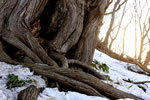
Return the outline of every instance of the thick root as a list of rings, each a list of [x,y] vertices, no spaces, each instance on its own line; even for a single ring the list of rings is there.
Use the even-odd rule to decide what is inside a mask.
[[[68,64],[73,65],[77,65],[77,66],[86,70],[88,70],[88,72],[89,72],[95,76],[96,77],[100,79],[106,80],[105,76],[102,75],[93,68],[91,67],[93,66],[90,66],[86,64],[85,64],[82,62],[77,60],[71,59],[69,59],[68,62]]]
[[[2,39],[8,43],[21,50],[24,51],[27,56],[37,63],[43,63],[37,55],[33,52],[23,43],[18,39],[17,40],[17,36],[16,38],[13,34],[7,32],[2,34],[5,34],[3,35],[2,35]]]
[[[101,96],[103,95],[112,99],[125,98],[132,98],[136,100],[141,100],[141,99],[135,96],[124,92],[120,90],[116,89],[100,80],[100,79],[92,75],[81,71],[68,69],[64,68],[59,68],[51,66],[31,64],[27,64],[23,63],[21,64],[30,68],[36,73],[47,77],[58,82],[70,87],[77,91],[90,95]],[[16,64],[20,64],[22,63],[14,62],[10,62]]]
[[[48,51],[50,52],[48,53],[51,58],[52,58],[61,64],[60,67],[63,68],[68,68],[68,62],[67,58],[60,54],[52,51]]]

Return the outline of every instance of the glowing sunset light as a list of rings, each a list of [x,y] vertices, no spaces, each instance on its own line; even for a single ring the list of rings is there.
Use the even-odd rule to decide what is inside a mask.
[[[150,69],[150,65],[146,67],[148,68],[149,69]]]
[[[150,50],[150,31],[148,30],[150,26],[149,24],[150,24],[149,20],[150,18],[150,1],[148,0],[131,0],[127,2],[126,7],[125,5],[115,14],[114,23],[112,29],[111,36],[110,34],[108,45],[107,45],[109,49],[111,42],[113,41],[111,49],[112,50],[117,53],[127,55],[135,58],[136,59],[141,59],[141,62],[144,61],[148,51]],[[108,28],[112,19],[111,20],[112,16],[110,15],[108,15],[104,17],[104,24],[101,29],[100,36],[100,40],[104,41],[105,39],[105,35],[107,35],[103,33],[107,33]],[[113,40],[113,39],[116,35],[118,30],[118,28],[120,28],[116,39]],[[119,25],[120,21],[122,23]],[[112,6],[111,10],[113,8]],[[140,45],[143,44],[143,46]],[[123,14],[124,11],[124,16]],[[121,17],[123,16],[123,18]],[[124,46],[122,45],[124,44]],[[122,18],[122,21],[121,19]],[[124,40],[124,43],[123,42]],[[141,48],[143,49],[140,49]]]

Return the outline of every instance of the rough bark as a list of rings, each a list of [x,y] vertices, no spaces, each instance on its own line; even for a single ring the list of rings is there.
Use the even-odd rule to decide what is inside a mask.
[[[48,45],[54,49],[56,51],[62,54],[67,54],[65,55],[69,58],[76,59],[82,61],[86,63],[90,63],[92,60],[93,55],[95,46],[96,46],[96,42],[95,41],[97,38],[99,27],[96,27],[101,25],[103,16],[104,15],[105,7],[102,6],[106,6],[107,0],[97,0],[93,1],[89,0],[88,1],[84,0],[80,1],[70,0],[72,1],[64,0],[60,0],[56,2],[55,1],[56,8],[52,8],[56,10],[55,11],[48,19],[50,18],[50,22],[46,26],[44,25],[45,28],[43,28],[48,30],[44,30],[45,34],[41,34],[46,37],[50,35],[48,34],[52,34],[53,37],[49,37],[48,39],[50,39]],[[43,25],[46,21],[47,23],[47,18],[44,17],[46,16],[41,16],[43,17],[41,18],[46,20],[42,20]],[[49,7],[46,8],[49,9]],[[59,8],[62,7],[61,9]]]
[[[111,98],[122,98],[129,97],[138,99],[136,97],[116,89],[108,85],[100,80],[98,73],[95,73],[93,69],[89,68],[87,64],[91,63],[96,43],[98,31],[102,21],[107,5],[108,0],[54,0],[0,0],[0,53],[0,61],[2,61],[14,64],[21,64],[26,66],[30,68],[37,73],[64,84],[73,88],[78,91],[91,95],[96,95],[98,96],[105,95]],[[67,60],[67,58],[78,60],[84,62],[85,64],[78,63],[78,65],[83,68],[95,74],[93,74],[77,70],[73,70],[68,68],[68,63],[77,63]],[[43,63],[48,65],[39,65],[33,63]],[[23,94],[25,97],[26,99],[26,94]]]
[[[29,87],[21,91],[18,96],[17,100],[37,100],[37,99],[39,92],[38,88],[35,86],[29,86]]]

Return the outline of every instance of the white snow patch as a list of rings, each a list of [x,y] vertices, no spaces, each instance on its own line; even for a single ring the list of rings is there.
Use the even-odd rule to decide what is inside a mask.
[[[24,67],[20,65],[15,65],[17,66],[13,65],[7,64],[3,62],[0,62],[0,78],[1,76],[0,81],[0,100],[17,100],[17,96],[20,91],[31,85],[34,85],[38,87],[44,87],[46,86],[45,81],[40,77],[42,76],[39,76],[33,75],[33,72],[30,72],[29,68]],[[33,80],[37,81],[26,85],[23,87],[18,87],[10,89],[7,89],[7,85],[6,85],[8,80],[7,79],[7,75],[8,75],[11,74],[18,75],[19,80]]]
[[[145,85],[143,87],[147,90],[145,91],[142,89],[137,86],[139,86],[138,84],[134,84],[124,81],[123,79],[127,80],[129,79],[135,82],[150,81],[150,77],[146,75],[142,74],[139,74],[131,71],[127,69],[129,66],[135,71],[141,71],[145,72],[137,66],[136,65],[127,63],[120,61],[117,60],[112,58],[105,54],[96,50],[95,49],[94,59],[98,60],[99,62],[107,64],[109,67],[110,68],[109,73],[100,72],[102,73],[100,74],[109,75],[110,77],[113,81],[114,82],[106,81],[104,82],[111,84],[112,86],[121,90],[137,96],[145,100],[150,100],[150,83],[143,84]]]
[[[59,92],[57,88],[47,88],[39,95],[38,100],[108,100],[110,99],[99,97],[93,96],[89,96],[75,92]]]

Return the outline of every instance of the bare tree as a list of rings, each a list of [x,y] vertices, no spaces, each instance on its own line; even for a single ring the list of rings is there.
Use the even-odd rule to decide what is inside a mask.
[[[111,14],[111,19],[108,31],[107,30],[106,35],[103,43],[108,46],[109,38],[111,35],[110,35],[113,30],[113,26],[115,21],[115,15],[118,10],[120,10],[121,6],[125,3],[127,2],[127,0],[123,0],[125,1],[120,4],[121,1],[119,0],[117,0],[114,5],[113,8],[112,12],[106,13],[106,15]]]
[[[127,2],[125,2],[125,6],[124,6],[121,18],[118,24],[118,26],[117,31],[114,37],[113,38],[113,34],[109,36],[111,37],[111,38],[109,46],[109,49],[111,49],[112,45],[114,41],[114,39],[115,41],[120,31],[121,25],[126,12],[125,9],[126,11],[126,6]]]
[[[146,55],[144,62],[144,66],[146,66],[150,65],[150,39],[149,35],[147,35],[148,39],[149,47],[149,49]],[[149,24],[148,28],[146,32],[148,33],[150,30],[150,16],[149,19]]]
[[[150,8],[148,9],[147,14],[146,14],[144,19],[145,19],[142,23],[143,17],[143,10],[146,5],[146,1],[145,3],[142,7],[141,5],[141,1],[139,1],[139,3],[136,2],[136,0],[135,1],[135,7],[134,5],[135,12],[137,15],[138,20],[138,24],[140,31],[140,38],[141,36],[140,45],[140,49],[138,58],[139,62],[143,62],[140,60],[142,60],[142,56],[144,52],[145,41],[147,37],[149,30],[150,29],[146,29],[148,24],[147,19],[148,19],[148,15],[150,10]],[[138,5],[138,8],[137,6]]]
[[[150,9],[148,4],[147,2],[149,1],[145,0],[144,2],[140,0],[135,0],[133,4],[132,3],[133,10],[132,14],[134,18],[134,22],[135,26],[133,26],[134,28],[134,32],[130,34],[132,34],[134,33],[135,39],[133,42],[135,42],[135,53],[134,58],[127,55],[124,53],[124,48],[125,50],[124,44],[126,31],[133,18],[131,18],[128,24],[124,27],[120,24],[121,28],[124,29],[122,45],[122,51],[122,56],[120,56],[118,51],[116,54],[116,52],[111,50],[111,47],[113,43],[113,40],[114,42],[116,38],[117,40],[117,34],[116,36],[117,31],[115,34],[115,38],[111,36],[114,32],[114,27],[115,29],[117,27],[113,25],[116,24],[115,17],[116,12],[114,13],[112,12],[116,11],[114,7],[113,11],[110,13],[106,13],[109,14],[115,14],[109,19],[111,19],[111,23],[106,35],[106,37],[104,37],[104,42],[103,47],[99,45],[102,45],[102,41],[98,41],[97,49],[103,52],[104,52],[112,57],[117,59],[120,60],[135,64],[142,68],[145,71],[150,73],[150,70],[146,67],[148,66],[150,61],[149,56],[150,56],[149,51],[147,48],[150,42],[149,37],[149,32],[150,30],[149,25],[149,21],[148,17],[150,16],[149,13]],[[140,40],[140,50],[137,43],[139,42]],[[145,61],[144,59],[145,53],[146,54]],[[106,47],[110,47],[109,49]],[[148,12],[145,12],[146,10]],[[119,27],[118,30],[120,30]],[[123,56],[124,54],[126,55],[124,56]],[[116,1],[115,4],[117,3]],[[145,11],[143,11],[144,9]]]

